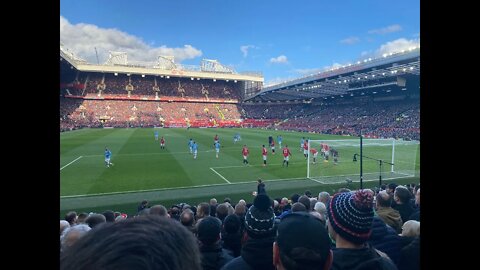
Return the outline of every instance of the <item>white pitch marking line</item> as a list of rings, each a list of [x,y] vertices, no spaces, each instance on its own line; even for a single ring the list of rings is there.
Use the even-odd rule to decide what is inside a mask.
[[[66,167],[73,163],[79,159],[83,157],[84,156],[79,156],[78,158],[72,161],[61,168],[60,167],[60,171]]]
[[[225,181],[229,184],[231,184],[231,182],[229,181],[224,177],[212,168],[210,168],[211,170],[219,176]]]
[[[105,196],[114,195],[118,195],[132,193],[153,192],[171,190],[198,188],[216,186],[221,186],[226,184],[220,183],[214,183],[216,184],[211,184],[199,185],[179,187],[163,188],[144,190],[118,191],[120,192],[97,193],[93,194],[84,194],[72,195],[60,196],[60,199],[78,198],[82,197]],[[331,183],[324,182],[317,180],[309,179],[305,177],[301,177],[299,178],[290,178],[278,179],[264,180],[264,182],[273,182],[280,181],[295,180],[302,179],[316,181],[323,184],[335,184]],[[232,185],[252,183],[257,183],[257,181],[245,181],[241,182],[236,182],[230,184]],[[408,177],[414,177],[414,174],[402,174]],[[400,178],[406,178],[404,177],[397,177],[395,178],[385,178],[385,180],[395,179]],[[366,181],[378,181],[378,179],[374,180],[363,180]]]
[[[308,179],[316,182],[322,184],[326,184],[322,182],[321,181],[310,178],[308,178]]]
[[[124,191],[117,192],[101,193],[89,194],[69,195],[59,197],[62,199],[86,197],[111,195],[126,194],[131,193],[152,192],[170,190],[187,189],[192,188],[196,188],[216,186],[221,186],[226,184],[220,183],[216,183],[214,184],[196,185],[192,186],[178,187],[164,188],[144,190],[140,190]],[[264,180],[264,182],[267,182],[284,181],[288,180],[307,179],[302,177],[303,178],[292,178],[278,179]],[[242,184],[253,183],[257,183],[256,179],[255,181],[251,181],[237,182],[231,183],[231,185]]]

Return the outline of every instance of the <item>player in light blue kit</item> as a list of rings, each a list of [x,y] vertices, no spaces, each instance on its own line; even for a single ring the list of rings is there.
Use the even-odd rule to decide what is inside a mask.
[[[305,137],[302,137],[301,141],[300,139],[300,151],[303,151],[304,145]]]
[[[112,155],[111,151],[107,148],[105,148],[105,154],[104,152],[105,158],[105,163],[106,167],[110,167],[111,164],[113,166],[114,164],[110,162],[111,156]]]
[[[198,158],[197,157],[197,154],[198,146],[196,142],[194,141],[193,140],[192,151],[193,149],[194,159]]]
[[[216,153],[216,157],[218,160],[218,157],[220,149],[220,144],[217,140],[216,144],[215,142],[214,145]]]
[[[192,139],[190,137],[189,143],[188,141],[188,145],[190,152],[191,155],[193,152],[193,143],[194,143]]]
[[[277,141],[279,145],[279,148],[282,149],[282,141],[283,139],[281,135],[278,135],[277,137]]]
[[[159,135],[158,131],[156,130],[155,129],[154,134],[155,140],[158,141]]]
[[[241,141],[241,137],[239,133],[237,133],[235,134],[233,140],[234,138],[234,144],[236,144],[236,142]]]

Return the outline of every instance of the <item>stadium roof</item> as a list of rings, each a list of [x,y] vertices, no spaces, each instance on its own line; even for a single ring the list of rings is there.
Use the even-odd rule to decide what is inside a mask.
[[[246,99],[245,102],[267,102],[278,101],[309,100],[329,97],[338,95],[342,96],[358,90],[368,90],[379,89],[391,86],[405,87],[405,80],[418,79],[420,75],[420,48],[416,47],[409,50],[396,53],[386,54],[379,58],[373,59],[369,58],[347,66],[331,69],[327,71],[264,88],[258,93]]]
[[[103,64],[92,64],[74,54],[60,44],[60,61],[65,61],[78,71],[87,72],[118,73],[160,76],[194,78],[201,79],[205,79],[260,82],[263,83],[264,79],[261,72],[236,72],[232,69],[223,65],[216,60],[208,59],[203,59],[200,66],[188,66],[174,63],[173,58],[166,56],[159,56],[156,62],[146,63],[148,62],[132,62],[127,60],[127,54],[123,52],[110,52],[110,58]]]

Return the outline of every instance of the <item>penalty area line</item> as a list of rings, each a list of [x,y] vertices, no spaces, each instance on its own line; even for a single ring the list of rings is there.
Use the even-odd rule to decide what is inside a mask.
[[[308,179],[321,184],[326,184],[324,182],[310,178],[306,178]]]
[[[219,173],[217,171],[210,167],[211,170],[225,181],[229,184],[231,184],[231,182],[229,181]]]
[[[66,167],[70,165],[76,161],[83,157],[84,156],[79,156],[79,157],[67,164],[61,168],[60,167],[60,171]]]

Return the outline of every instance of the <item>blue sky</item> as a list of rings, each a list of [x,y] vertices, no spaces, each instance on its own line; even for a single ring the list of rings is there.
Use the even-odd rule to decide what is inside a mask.
[[[264,74],[266,84],[271,84],[311,74],[333,66],[342,65],[419,45],[420,41],[420,0],[391,1],[387,0],[312,1],[254,0],[178,0],[174,1],[148,0],[143,1],[109,0],[84,0],[80,1],[60,0],[60,39],[64,46],[81,58],[93,63],[97,62],[95,52],[96,47],[100,63],[107,61],[109,51],[128,52],[128,61],[155,61],[158,55],[174,55],[177,63],[199,66],[202,58],[215,59],[227,66],[233,67],[237,72],[259,71]]]

